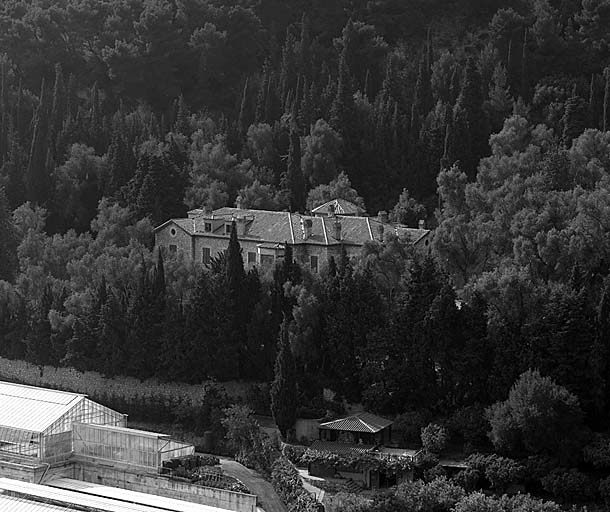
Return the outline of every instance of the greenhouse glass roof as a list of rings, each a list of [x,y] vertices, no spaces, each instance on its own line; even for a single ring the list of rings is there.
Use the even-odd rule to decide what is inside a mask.
[[[38,433],[42,433],[50,426],[81,401],[85,399],[85,395],[15,384],[0,381],[0,421],[0,427],[22,430]]]

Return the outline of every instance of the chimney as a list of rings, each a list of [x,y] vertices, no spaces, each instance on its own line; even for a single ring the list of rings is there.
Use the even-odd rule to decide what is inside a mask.
[[[378,212],[378,218],[380,222],[385,224],[388,223],[388,212],[383,210]]]
[[[237,209],[241,209],[242,207],[242,199],[241,195],[238,195],[235,202],[235,205]]]
[[[335,205],[334,203],[330,203],[328,206],[329,216],[334,217],[335,215]]]
[[[377,228],[378,229],[379,241],[383,241],[384,235],[384,226],[383,224],[379,224]]]
[[[210,216],[212,213],[212,209],[208,204],[204,205],[204,213],[206,216]]]
[[[303,234],[303,240],[306,240],[311,236],[312,226],[313,223],[311,219],[307,219],[301,218],[301,226]]]
[[[342,228],[341,223],[338,219],[335,221],[333,225],[334,229],[334,238],[337,240],[341,240],[341,232]]]
[[[241,215],[235,218],[237,233],[238,237],[241,237],[245,235],[246,229],[247,221],[246,217]]]
[[[418,228],[422,230],[427,228],[425,226],[426,224],[424,219],[420,219],[418,223]]]

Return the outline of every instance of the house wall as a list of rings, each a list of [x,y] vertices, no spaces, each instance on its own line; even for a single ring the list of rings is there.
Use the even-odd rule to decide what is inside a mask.
[[[198,234],[193,236],[186,232],[175,224],[171,222],[155,233],[155,245],[169,251],[170,245],[175,245],[177,252],[181,253],[189,260],[193,260],[198,263],[203,263],[203,248],[210,248],[210,256],[214,257],[228,248],[229,235],[224,236],[215,234],[207,235]],[[342,248],[340,244],[327,246],[303,243],[292,244],[294,258],[306,268],[311,269],[311,263],[310,256],[318,256],[318,272],[327,266],[331,257],[338,261],[341,255]],[[262,241],[238,237],[243,253],[244,264],[248,267],[248,253],[274,253],[273,249],[258,248]],[[346,244],[344,246],[348,257],[355,257],[361,252],[361,246]],[[175,235],[171,234],[174,229]]]
[[[193,260],[193,254],[192,239],[191,235],[172,222],[170,222],[162,229],[155,232],[155,247],[162,247],[169,252],[170,245],[176,245],[177,249],[177,252],[182,252],[187,260]],[[175,230],[175,235],[172,235],[172,229]]]
[[[324,419],[309,419],[297,418],[295,425],[295,435],[298,440],[305,438],[311,441],[318,439],[319,433],[319,425]]]

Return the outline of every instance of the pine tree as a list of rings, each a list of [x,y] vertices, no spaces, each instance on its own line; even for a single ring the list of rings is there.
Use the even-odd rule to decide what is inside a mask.
[[[241,100],[237,126],[238,133],[240,140],[244,137],[247,131],[249,125],[248,100],[248,94],[249,78],[247,77],[244,84]]]
[[[55,67],[55,80],[53,90],[52,104],[50,118],[49,134],[50,140],[50,147],[52,148],[54,160],[59,162],[64,156],[57,153],[57,140],[62,129],[66,115],[66,92],[61,64],[57,63]]]
[[[290,131],[290,144],[288,158],[287,177],[287,185],[289,197],[289,206],[291,212],[303,212],[305,208],[306,191],[305,188],[305,181],[301,165],[301,156],[300,137],[297,128],[293,122]]]
[[[461,89],[454,108],[453,117],[453,136],[455,141],[454,146],[456,160],[460,160],[460,166],[470,179],[474,179],[479,161],[488,151],[488,131],[486,119],[483,110],[483,101],[481,91],[481,78],[473,59],[469,59],[467,64]]]
[[[604,78],[605,82],[604,89],[604,103],[602,111],[602,131],[607,132],[610,128],[610,66],[604,68]]]
[[[181,93],[177,101],[176,113],[176,117],[173,130],[175,132],[187,136],[191,135],[189,120],[189,110],[184,98],[184,97]]]
[[[26,199],[38,204],[43,205],[50,199],[51,185],[51,181],[49,171],[46,166],[47,148],[48,122],[46,108],[46,98],[45,83],[43,78],[38,106],[34,115],[32,140],[26,177]]]
[[[23,165],[24,158],[18,135],[11,117],[9,121],[7,140],[8,140],[8,153],[7,158],[2,167],[0,174],[6,175],[6,194],[10,205],[10,209],[14,209],[25,202],[25,191]]]
[[[274,379],[271,385],[270,393],[271,397],[271,408],[274,420],[285,440],[289,430],[292,429],[296,420],[297,392],[295,371],[295,365],[289,341],[288,326],[288,321],[285,317],[280,330],[277,356],[275,364],[274,375]]]
[[[586,101],[576,94],[576,87],[574,87],[572,94],[565,104],[564,115],[562,119],[563,131],[562,142],[567,147],[571,146],[572,140],[582,134],[588,124],[587,119],[588,109]]]
[[[12,282],[16,273],[18,264],[17,255],[17,239],[15,229],[10,212],[8,200],[3,187],[0,184],[0,280]]]

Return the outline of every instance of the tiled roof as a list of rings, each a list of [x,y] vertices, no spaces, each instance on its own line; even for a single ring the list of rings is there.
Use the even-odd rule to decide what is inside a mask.
[[[376,433],[391,425],[394,422],[366,412],[362,412],[351,416],[320,424],[319,428],[324,429],[344,431],[355,432]]]
[[[312,210],[312,214],[320,213],[323,214],[328,215],[333,212],[337,215],[362,215],[364,212],[362,208],[351,202],[344,199],[334,199],[318,206]]]
[[[190,218],[172,219],[155,228],[156,232],[172,222],[191,236],[225,236],[224,222],[216,223],[214,231],[204,231],[204,223],[216,220],[229,222],[240,217],[246,224],[245,235],[240,235],[240,239],[258,240],[262,243],[280,243],[324,245],[335,245],[343,243],[361,246],[368,241],[382,239],[383,234],[392,232],[401,238],[407,238],[413,243],[417,243],[430,230],[409,228],[405,226],[381,222],[375,217],[349,216],[306,216],[295,213],[261,210],[242,209],[226,207],[215,210],[210,216],[202,215]],[[311,231],[308,237],[304,240],[302,221],[311,220]],[[335,238],[336,234],[335,223],[341,226],[340,238]]]
[[[375,449],[375,445],[353,444],[316,440],[310,445],[309,450],[327,453],[331,453],[341,455],[351,455],[361,453],[371,452]]]

